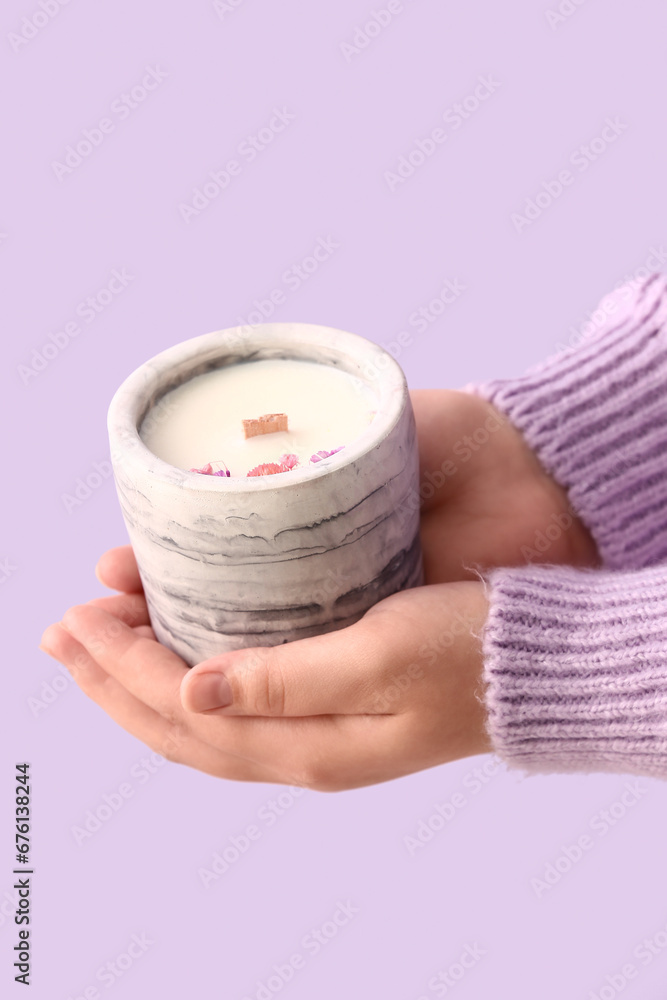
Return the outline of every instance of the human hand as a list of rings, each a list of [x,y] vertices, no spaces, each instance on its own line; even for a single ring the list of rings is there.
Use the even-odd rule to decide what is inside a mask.
[[[446,390],[418,390],[411,392],[419,436],[420,482],[433,484],[420,510],[426,586],[395,594],[371,608],[360,621],[344,629],[277,647],[245,650],[216,657],[189,670],[183,660],[155,641],[131,546],[109,550],[97,565],[100,580],[123,594],[71,608],[62,624],[48,628],[41,647],[66,664],[83,690],[125,728],[167,757],[224,778],[293,783],[328,790],[356,787],[390,779],[457,758],[489,750],[481,685],[482,658],[479,638],[488,611],[482,584],[461,582],[478,568],[522,564],[537,535],[554,523],[566,525],[542,556],[544,561],[594,566],[598,556],[588,532],[569,511],[565,492],[545,472],[520,435],[492,406],[474,395]],[[218,709],[204,707],[203,692],[225,676],[232,688],[232,706]]]
[[[589,533],[570,508],[566,492],[550,477],[517,429],[492,405],[471,393],[442,389],[411,390],[411,398],[417,426],[420,458],[421,536],[426,584],[475,578],[475,570],[537,562],[593,567],[599,564],[596,546]]]
[[[126,730],[167,758],[222,778],[290,784],[331,792],[385,781],[458,758],[489,751],[481,686],[482,657],[479,638],[488,611],[483,584],[466,582],[420,587],[394,594],[372,607],[359,621],[343,629],[274,647],[262,647],[226,653],[190,668],[179,657],[154,639],[132,549],[128,545],[105,553],[96,570],[103,583],[126,592],[68,609],[61,623],[48,626],[40,647],[67,666],[81,689]],[[214,707],[225,689],[232,699],[229,707]]]

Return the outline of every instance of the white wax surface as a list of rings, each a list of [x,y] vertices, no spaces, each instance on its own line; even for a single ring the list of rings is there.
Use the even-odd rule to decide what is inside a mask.
[[[350,443],[369,425],[377,406],[377,397],[371,387],[328,365],[293,359],[269,359],[234,364],[195,377],[165,395],[147,417],[140,429],[140,436],[148,448],[161,459],[181,469],[200,468],[211,462],[215,471],[226,466],[232,477],[246,477],[248,471],[261,463],[278,462],[284,453],[295,453],[299,459],[299,468],[311,465],[310,456],[320,450],[330,450]],[[287,413],[289,430],[245,438],[242,421],[271,413]]]

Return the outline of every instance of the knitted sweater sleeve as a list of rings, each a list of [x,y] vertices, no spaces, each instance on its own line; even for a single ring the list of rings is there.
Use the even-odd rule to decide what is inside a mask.
[[[487,576],[490,610],[483,636],[485,698],[490,739],[499,758],[529,773],[610,771],[667,778],[667,277],[656,274],[634,289],[627,286],[605,300],[597,312],[605,317],[592,336],[519,378],[469,387],[501,410],[522,433],[550,474],[566,489],[572,505],[595,539],[603,563],[599,571],[557,566],[532,566],[493,570]]]

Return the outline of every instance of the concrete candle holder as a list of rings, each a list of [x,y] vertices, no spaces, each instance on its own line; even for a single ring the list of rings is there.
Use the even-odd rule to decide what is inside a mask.
[[[159,641],[182,657],[189,666],[220,653],[237,648],[274,645],[344,627],[358,620],[372,605],[396,591],[424,584],[419,531],[419,467],[415,422],[405,377],[397,362],[379,346],[357,335],[307,323],[269,323],[223,330],[196,337],[165,350],[136,369],[117,390],[108,410],[108,427],[115,484],[127,530],[137,560],[153,629]],[[333,366],[372,388],[377,398],[376,415],[360,435],[334,454],[316,464],[273,475],[248,478],[203,475],[178,468],[161,460],[146,447],[139,433],[145,421],[160,420],[169,409],[169,392],[185,381],[224,365],[271,358],[295,358]]]

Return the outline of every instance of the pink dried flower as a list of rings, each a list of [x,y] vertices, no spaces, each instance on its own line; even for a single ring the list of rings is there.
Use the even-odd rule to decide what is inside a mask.
[[[340,446],[330,451],[322,450],[311,456],[310,461],[314,463],[318,462],[336,453],[341,450],[345,446]]]
[[[230,477],[230,472],[227,468],[215,471],[214,471],[211,463],[207,463],[206,465],[200,468],[192,468],[188,471],[209,475]]]
[[[247,477],[270,475],[282,472],[289,471],[289,467],[282,464],[274,463],[263,463],[253,468],[247,473]]]
[[[285,453],[280,457],[280,463],[285,466],[289,469],[291,469],[298,465],[299,461],[297,454]]]

